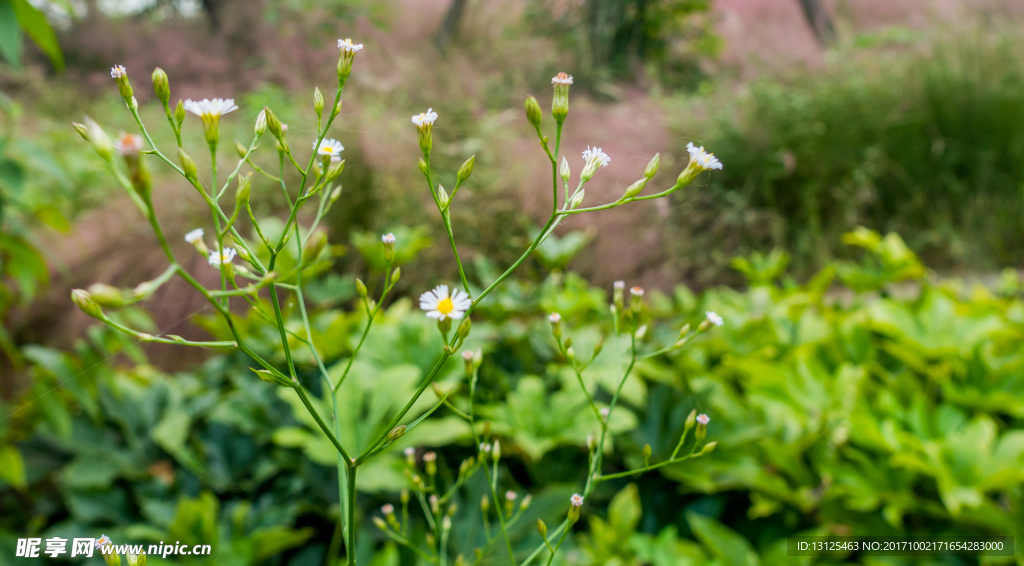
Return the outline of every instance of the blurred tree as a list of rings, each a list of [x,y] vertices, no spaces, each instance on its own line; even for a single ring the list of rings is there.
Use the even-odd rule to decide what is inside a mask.
[[[836,37],[835,30],[832,19],[825,8],[821,0],[799,0],[803,13],[808,24],[819,43],[824,46],[828,46],[835,42]]]

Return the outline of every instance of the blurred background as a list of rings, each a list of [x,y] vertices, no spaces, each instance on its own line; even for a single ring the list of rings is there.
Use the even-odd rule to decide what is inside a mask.
[[[233,138],[248,143],[254,117],[267,104],[287,123],[296,149],[315,134],[311,89],[332,90],[338,37],[364,43],[331,136],[345,144],[344,196],[326,220],[334,265],[311,283],[307,297],[330,364],[346,362],[362,319],[354,311],[354,277],[378,281],[380,233],[395,231],[404,265],[397,297],[413,297],[455,271],[416,165],[417,143],[409,117],[430,107],[438,112],[433,158],[448,186],[460,162],[476,154],[476,169],[451,217],[474,284],[490,280],[526,246],[547,217],[548,164],[523,116],[522,100],[532,93],[547,107],[558,71],[575,76],[562,148],[575,168],[588,144],[612,156],[586,191],[591,204],[614,201],[660,152],[662,188],[686,165],[686,143],[702,144],[726,165],[670,198],[569,218],[514,281],[485,305],[477,342],[485,348],[483,411],[509,440],[511,486],[537,495],[536,516],[553,517],[586,468],[585,429],[549,406],[564,373],[540,316],[555,309],[592,344],[601,332],[612,280],[651,289],[651,312],[681,325],[713,307],[728,325],[683,354],[657,358],[641,368],[610,467],[636,466],[642,445],[671,450],[686,414],[695,407],[712,415],[711,438],[722,441],[713,458],[603,487],[560,563],[589,564],[789,563],[778,543],[790,534],[1019,534],[1024,520],[1024,388],[1024,306],[1019,299],[1024,207],[1024,2],[1006,0],[0,0],[0,493],[0,564],[7,564],[17,537],[104,531],[130,541],[199,538],[219,541],[209,564],[331,564],[339,549],[333,454],[292,405],[246,373],[244,356],[133,343],[70,307],[69,290],[100,282],[127,288],[157,276],[166,266],[148,226],[70,125],[88,114],[113,134],[135,128],[109,75],[111,65],[125,65],[156,144],[174,144],[148,77],[157,65],[170,76],[172,99],[232,97],[241,108],[222,120],[221,158],[234,162]],[[391,304],[362,370],[371,376],[400,359],[406,385],[430,365],[432,332],[424,321],[408,322],[408,299]],[[173,281],[144,306],[117,313],[136,327],[201,339],[225,332],[198,295]],[[204,225],[204,202],[153,160],[156,208],[169,235]],[[442,417],[407,445],[436,448],[452,469],[473,450],[463,426]],[[360,501],[366,520],[405,483],[398,460],[385,460]],[[413,563],[368,526],[360,563]],[[271,183],[256,176],[252,200],[255,213],[271,222],[287,211]],[[176,235],[185,266],[213,285],[216,274]],[[186,144],[203,147],[197,121],[187,118]],[[525,526],[515,538],[525,550],[537,537]],[[471,557],[477,532],[455,548]],[[373,397],[370,377],[353,396]],[[262,322],[247,319],[248,330],[259,336]],[[277,167],[271,149],[258,162]]]

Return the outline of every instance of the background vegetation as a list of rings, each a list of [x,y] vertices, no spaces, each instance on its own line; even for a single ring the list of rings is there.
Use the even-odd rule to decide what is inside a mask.
[[[639,466],[646,443],[657,456],[670,452],[691,409],[707,412],[718,449],[708,457],[604,485],[589,501],[561,559],[564,564],[975,564],[957,558],[786,558],[784,537],[800,534],[1024,535],[1024,409],[1020,237],[1024,198],[1024,82],[1018,7],[976,2],[952,16],[826,5],[834,19],[834,41],[821,48],[796,3],[761,11],[737,1],[534,2],[512,9],[481,2],[160,2],[134,3],[33,3],[64,49],[59,59],[31,16],[0,30],[0,119],[0,388],[0,564],[12,563],[16,538],[105,532],[119,541],[215,540],[208,564],[324,564],[339,546],[333,452],[293,399],[252,378],[242,354],[183,356],[181,350],[143,347],[70,311],[67,290],[97,281],[128,287],[158,274],[144,234],[67,122],[86,113],[128,130],[106,70],[124,62],[136,82],[143,113],[153,113],[145,78],[155,64],[168,70],[174,97],[234,96],[242,107],[221,126],[224,141],[247,135],[258,108],[270,103],[286,123],[309,118],[311,84],[328,84],[336,36],[366,37],[365,75],[346,98],[339,138],[346,144],[345,200],[327,220],[335,263],[307,292],[313,326],[331,369],[346,363],[361,326],[352,278],[379,276],[378,233],[395,231],[405,263],[399,288],[349,382],[353,430],[371,430],[394,410],[378,388],[408,389],[427,367],[436,336],[408,298],[454,273],[418,185],[409,115],[431,105],[439,113],[434,160],[449,171],[476,153],[468,206],[451,210],[473,283],[488,280],[537,230],[544,161],[518,116],[524,95],[551,96],[546,77],[565,69],[578,76],[571,110],[586,125],[566,132],[566,147],[601,145],[614,159],[603,182],[587,194],[596,203],[617,198],[654,152],[662,152],[662,169],[680,168],[691,139],[713,151],[726,166],[665,206],[612,215],[593,224],[568,223],[513,282],[482,305],[470,345],[484,349],[479,402],[503,446],[509,489],[532,494],[535,502],[513,536],[519,549],[538,544],[532,519],[554,520],[586,468],[586,426],[543,316],[558,310],[581,350],[589,349],[606,329],[612,279],[646,286],[651,314],[685,324],[716,310],[727,324],[679,353],[646,359],[624,393],[628,413],[618,430],[608,472]],[[361,564],[412,564],[369,521],[406,484],[401,457],[382,458],[360,496]],[[224,333],[185,289],[168,286],[147,307],[118,313],[136,327],[197,338]],[[450,413],[442,412],[406,437],[403,445],[438,452],[442,476],[475,451],[466,427]],[[155,198],[169,232],[190,230],[201,212],[187,191],[157,174]],[[473,530],[482,486],[471,485],[455,519],[454,549],[470,557],[483,536]],[[772,29],[783,13],[794,17],[780,35],[803,34],[809,46],[787,51],[735,18]],[[280,215],[274,187],[255,181],[252,202],[263,219]],[[613,363],[605,349],[590,377],[601,383]],[[253,316],[246,331],[256,336],[268,330]],[[302,360],[312,387],[316,382],[312,360]],[[649,349],[676,337],[648,336]],[[482,564],[504,564],[497,552]]]

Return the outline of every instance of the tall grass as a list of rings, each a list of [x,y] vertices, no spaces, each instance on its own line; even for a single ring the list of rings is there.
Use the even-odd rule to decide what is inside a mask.
[[[704,199],[715,212],[711,237],[731,248],[763,247],[767,242],[793,251],[797,266],[805,269],[822,264],[840,252],[840,235],[860,224],[884,232],[897,231],[933,265],[987,269],[1024,262],[1024,248],[1018,245],[1024,234],[1024,66],[1019,55],[1024,41],[1020,37],[959,37],[928,48],[926,52],[882,60],[863,58],[787,81],[764,80],[750,86],[749,91],[711,114],[717,133],[701,141],[727,164],[723,173],[713,178]]]

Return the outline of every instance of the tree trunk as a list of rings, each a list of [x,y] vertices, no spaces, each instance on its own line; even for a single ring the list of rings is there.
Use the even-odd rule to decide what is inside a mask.
[[[804,15],[807,22],[819,43],[823,46],[828,46],[835,42],[836,36],[834,26],[831,17],[826,10],[821,0],[799,0]]]
[[[455,36],[457,36],[460,25],[464,16],[467,0],[452,0],[444,19],[434,39],[436,47],[443,51]]]

